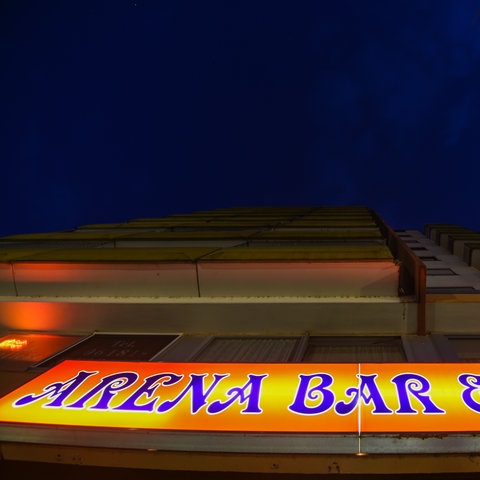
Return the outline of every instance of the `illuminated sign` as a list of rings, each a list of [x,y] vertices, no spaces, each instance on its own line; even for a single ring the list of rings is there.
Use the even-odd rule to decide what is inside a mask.
[[[70,346],[79,341],[82,337],[74,335],[60,335],[24,333],[12,333],[0,337],[0,369],[6,371],[25,371],[32,365],[47,358],[53,354]]]
[[[16,338],[11,338],[13,339],[7,339],[0,342],[0,350],[14,350],[12,351],[20,350],[26,347],[29,341]]]
[[[330,432],[353,433],[376,432],[480,432],[480,364],[232,364],[66,361],[0,399],[0,422],[30,424],[181,430],[266,432]]]

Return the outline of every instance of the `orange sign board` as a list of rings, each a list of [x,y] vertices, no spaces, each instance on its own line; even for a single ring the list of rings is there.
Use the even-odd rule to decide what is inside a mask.
[[[480,364],[233,364],[65,361],[0,399],[0,422],[8,423],[195,431],[364,433],[369,432],[465,432],[480,431]]]

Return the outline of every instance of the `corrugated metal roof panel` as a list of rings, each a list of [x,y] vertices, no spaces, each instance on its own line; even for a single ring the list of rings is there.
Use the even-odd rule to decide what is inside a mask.
[[[70,239],[66,240],[56,240],[26,241],[11,243],[0,243],[0,250],[21,249],[25,250],[48,249],[73,248],[96,248],[113,247],[115,246],[113,241],[105,240],[87,240]]]
[[[282,247],[239,247],[224,249],[215,252],[201,259],[202,262],[219,261],[312,261],[335,260],[384,260],[389,259],[393,260],[393,256],[387,247],[382,245],[331,245],[327,246],[304,247],[302,246]]]
[[[160,262],[191,262],[209,253],[215,251],[215,248],[207,247],[194,247],[174,248],[167,247],[163,248],[119,248],[77,249],[37,250],[27,252],[23,250],[4,252],[0,252],[0,259],[3,261],[22,261],[45,262],[124,262],[129,263],[146,262],[151,263]]]
[[[171,223],[175,223],[173,221],[165,219],[157,219],[159,220],[148,222],[128,222],[113,224],[99,224],[85,225],[77,227],[77,230],[121,230],[133,230],[143,229],[145,230],[159,228],[168,228]]]
[[[325,227],[372,227],[376,226],[375,222],[371,218],[361,219],[342,219],[337,217],[335,218],[318,220],[302,219],[294,220],[287,225],[290,227],[302,227],[306,228]]]
[[[77,227],[79,229],[108,229],[123,228],[125,225],[125,223],[113,223],[111,224],[93,224],[85,225]]]
[[[37,248],[9,248],[7,249],[0,249],[0,262],[8,262],[19,259],[25,258],[29,258],[38,253],[40,253],[45,249]]]
[[[339,228],[337,229],[331,228],[325,229],[317,229],[285,230],[279,229],[272,231],[263,232],[259,234],[259,239],[332,239],[373,238],[375,239],[382,238],[380,231],[376,228],[357,229]]]
[[[220,230],[206,231],[174,231],[152,232],[145,232],[130,234],[122,238],[122,240],[158,240],[193,240],[216,239],[216,240],[223,239],[245,239],[257,234],[259,230],[253,230],[230,230],[224,231]]]
[[[245,228],[249,229],[256,228],[270,228],[278,224],[280,222],[260,219],[258,220],[244,221],[233,218],[226,220],[200,220],[180,221],[170,220],[167,222],[158,222],[152,223],[148,222],[142,223],[131,223],[124,226],[125,229],[136,229],[134,228],[151,229],[158,227],[172,229],[236,229]]]
[[[121,237],[130,235],[131,233],[127,232],[123,233],[124,232],[86,231],[81,230],[79,231],[62,232],[52,233],[42,233],[10,236],[1,238],[0,242],[12,242],[35,241],[61,241],[76,240],[74,241],[83,240],[110,240]]]
[[[70,237],[74,232],[70,231],[68,232],[62,232],[42,233],[22,234],[12,235],[5,237],[0,237],[0,242],[24,241],[39,240],[47,240],[56,239],[60,236]]]

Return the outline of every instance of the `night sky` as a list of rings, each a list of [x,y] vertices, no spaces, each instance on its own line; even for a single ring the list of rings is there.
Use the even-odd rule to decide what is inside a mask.
[[[0,0],[0,109],[1,207],[0,235],[70,229],[90,223],[108,223],[216,208],[258,205],[367,205],[377,210],[393,228],[420,228],[426,223],[457,223],[480,231],[480,0],[369,0],[293,1],[69,0]]]

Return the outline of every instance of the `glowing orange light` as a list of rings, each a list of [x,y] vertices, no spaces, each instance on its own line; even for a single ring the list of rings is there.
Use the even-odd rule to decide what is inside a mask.
[[[14,339],[8,339],[1,342],[0,343],[0,349],[2,350],[6,350],[15,351],[20,350],[26,347],[28,343],[28,341],[27,340],[23,340],[12,338]]]

